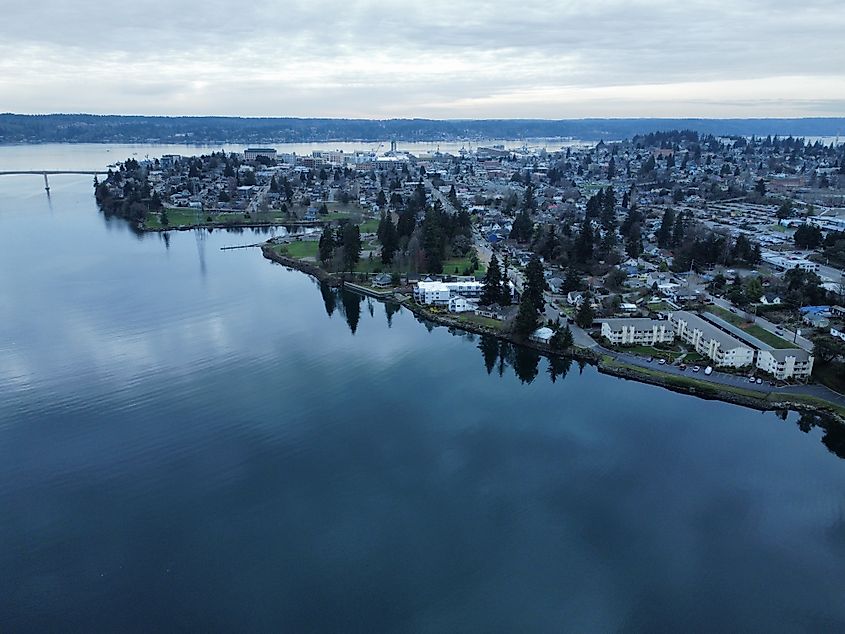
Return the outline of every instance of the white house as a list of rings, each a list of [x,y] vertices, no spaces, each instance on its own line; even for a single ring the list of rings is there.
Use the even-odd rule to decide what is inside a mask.
[[[548,344],[554,335],[554,331],[548,327],[542,327],[535,330],[529,337],[530,340],[535,342],[544,344]]]
[[[645,318],[620,318],[601,320],[601,335],[615,345],[653,345],[661,343],[673,343],[675,336],[675,332],[671,322],[664,320],[657,320]]]
[[[683,341],[693,346],[696,351],[712,360],[716,366],[740,368],[754,363],[754,349],[697,315],[684,311],[677,311],[670,314],[670,320],[674,326],[676,335]]]
[[[468,312],[473,312],[477,310],[478,306],[477,302],[462,296],[453,294],[448,301],[448,308],[449,312],[457,313]]]

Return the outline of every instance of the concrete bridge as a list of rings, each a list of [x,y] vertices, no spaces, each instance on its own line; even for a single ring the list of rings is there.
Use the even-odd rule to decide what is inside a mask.
[[[13,171],[0,171],[0,176],[7,175],[43,175],[45,185],[45,189],[49,195],[50,188],[48,179],[48,175],[96,175],[107,174],[108,170],[17,170]]]

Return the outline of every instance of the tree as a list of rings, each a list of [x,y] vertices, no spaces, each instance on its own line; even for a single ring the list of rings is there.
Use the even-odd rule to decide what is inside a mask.
[[[379,190],[376,199],[376,203],[380,208],[384,208],[387,203],[387,199],[385,194],[383,190]]]
[[[589,328],[592,324],[595,314],[588,297],[584,297],[581,305],[576,312],[575,321],[581,328]]]
[[[558,329],[552,337],[550,341],[550,346],[556,350],[565,350],[571,347],[574,342],[571,330],[568,324],[562,329]]]
[[[274,174],[271,178],[270,187],[269,186],[269,191],[275,193],[279,192],[279,187],[275,176]]]
[[[384,226],[381,230],[381,234],[379,238],[382,244],[381,258],[382,264],[389,265],[393,263],[394,257],[399,245],[399,237],[396,228],[388,214],[384,219]]]
[[[755,190],[757,194],[761,197],[765,197],[766,193],[767,193],[765,181],[761,178],[755,183]]]
[[[537,326],[538,312],[532,301],[531,297],[528,294],[524,295],[520,304],[519,309],[514,322],[514,332],[524,338],[533,333]]]
[[[502,291],[502,285],[501,274],[497,257],[494,253],[491,258],[490,263],[484,278],[483,286],[483,290],[481,298],[481,303],[485,305],[500,303]]]
[[[675,215],[672,209],[666,209],[664,212],[661,224],[657,236],[658,247],[665,248],[669,247],[672,240],[673,228],[675,219]]]
[[[793,237],[796,248],[801,249],[813,250],[819,247],[823,241],[821,230],[817,227],[804,223],[797,228]]]
[[[525,283],[523,291],[523,296],[529,296],[534,306],[538,313],[544,312],[545,308],[544,292],[546,288],[546,283],[543,270],[543,266],[536,254],[530,260],[525,270]]]
[[[351,271],[360,260],[361,248],[360,231],[358,226],[347,222],[343,229],[343,257],[345,268]]]
[[[672,247],[678,247],[682,245],[684,241],[685,231],[685,216],[683,212],[680,212],[677,216],[674,224],[671,243]]]
[[[323,231],[319,240],[319,258],[324,265],[330,262],[333,256],[335,247],[336,246],[334,232],[329,224],[323,227]]]
[[[826,334],[824,335],[819,335],[813,338],[813,342],[814,346],[813,351],[814,356],[818,358],[821,363],[829,363],[834,360],[841,357],[845,357],[845,342],[836,337]]]
[[[518,213],[512,224],[512,228],[508,238],[521,242],[528,242],[531,238],[533,231],[533,223],[527,210],[524,209]]]

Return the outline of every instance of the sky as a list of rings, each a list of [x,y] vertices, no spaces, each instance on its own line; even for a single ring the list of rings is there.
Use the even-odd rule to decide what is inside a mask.
[[[410,118],[767,117],[845,116],[845,0],[631,0],[520,1],[428,0],[424,2],[349,0],[342,2],[284,0],[131,2],[50,0],[23,2],[0,1],[0,111],[24,113],[77,112],[108,114]]]

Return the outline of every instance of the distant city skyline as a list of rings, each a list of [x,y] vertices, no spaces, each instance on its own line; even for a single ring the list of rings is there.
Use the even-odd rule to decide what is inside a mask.
[[[724,2],[615,1],[595,2],[446,3],[351,2],[342,5],[320,1],[279,3],[262,0],[237,6],[217,0],[198,2],[111,4],[89,0],[67,3],[51,1],[8,7],[0,24],[0,110],[23,113],[82,112],[101,114],[269,116],[376,118],[438,118],[731,117],[804,117],[845,116],[845,6],[834,0],[813,0],[800,4],[778,0]]]

